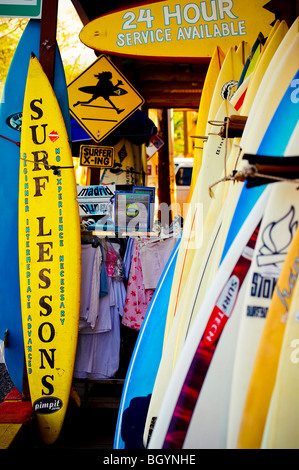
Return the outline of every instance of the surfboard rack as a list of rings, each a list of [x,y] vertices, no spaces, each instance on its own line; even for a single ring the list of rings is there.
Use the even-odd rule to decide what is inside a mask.
[[[208,121],[212,125],[220,127],[220,132],[214,135],[218,135],[223,138],[228,138],[241,137],[247,120],[247,116],[232,115],[229,117],[225,117],[223,121]],[[192,135],[191,138],[195,138],[200,139],[204,141],[208,140],[208,136]],[[213,132],[208,134],[213,136]]]
[[[225,117],[224,120],[224,125],[221,127],[219,135],[224,138],[229,138],[242,137],[242,134],[247,120],[247,116],[232,115],[229,117]]]
[[[299,178],[299,156],[289,157],[282,157],[258,155],[246,154],[243,155],[243,160],[248,161],[249,166],[244,168],[246,184],[249,188],[280,181],[292,181],[295,183],[299,183],[299,181],[295,181]]]
[[[246,187],[249,188],[277,182],[292,182],[297,185],[299,190],[299,156],[287,157],[282,157],[247,154],[245,153],[242,160],[248,160],[248,166],[245,166],[241,171],[233,170],[231,174],[226,176],[225,177],[209,186],[209,191],[210,197],[214,197],[213,188],[216,185],[222,182],[232,181],[237,182],[246,182]]]

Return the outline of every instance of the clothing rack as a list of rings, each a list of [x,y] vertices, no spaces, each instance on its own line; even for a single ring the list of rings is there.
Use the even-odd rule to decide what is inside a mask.
[[[81,399],[85,405],[88,401],[88,406],[98,406],[106,396],[108,405],[101,404],[106,407],[114,407],[113,403],[116,403],[119,397],[110,400],[109,386],[121,387],[125,380],[126,372],[133,349],[138,335],[138,331],[132,328],[129,323],[121,323],[120,338],[120,361],[119,368],[113,375],[105,377],[87,376],[91,374],[73,376],[73,382],[74,386],[79,387]],[[123,272],[124,276],[123,283],[127,290],[129,281],[128,273],[131,268],[129,260],[133,253],[134,240],[139,242],[140,249],[144,249],[145,245],[158,244],[175,236],[175,231],[172,225],[166,233],[162,231],[158,232],[146,233],[135,232],[129,234],[125,237],[121,237],[110,236],[107,232],[101,233],[85,230],[81,232],[81,242],[82,246],[88,244],[95,248],[101,247],[102,255],[102,260],[106,262],[106,254],[109,247],[109,243],[114,244],[114,250],[116,244],[120,245],[117,251],[123,260],[127,258],[127,264],[123,265],[127,267],[127,273]],[[146,291],[146,302],[150,301],[149,297],[153,291],[154,287],[145,287]],[[84,343],[84,338],[80,351],[86,351]],[[110,391],[115,398],[114,388]],[[98,390],[99,398],[94,392]],[[81,371],[85,370],[79,367],[77,370]],[[130,307],[134,309],[131,302]],[[127,292],[130,292],[131,286]],[[146,279],[149,280],[148,274]],[[103,389],[100,388],[103,384]],[[132,296],[130,298],[132,303]]]

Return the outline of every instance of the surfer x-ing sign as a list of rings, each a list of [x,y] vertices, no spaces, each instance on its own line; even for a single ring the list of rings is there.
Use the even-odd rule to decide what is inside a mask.
[[[92,64],[68,86],[68,93],[69,97],[70,111],[73,116],[96,142],[100,142],[145,102],[141,96],[115,66],[106,56],[102,55]]]

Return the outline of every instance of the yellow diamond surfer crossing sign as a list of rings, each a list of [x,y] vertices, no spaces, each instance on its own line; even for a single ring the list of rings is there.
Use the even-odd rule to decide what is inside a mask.
[[[94,62],[68,86],[68,91],[70,112],[73,116],[96,142],[100,142],[144,103],[144,99],[133,87],[123,75],[105,55],[102,55]]]

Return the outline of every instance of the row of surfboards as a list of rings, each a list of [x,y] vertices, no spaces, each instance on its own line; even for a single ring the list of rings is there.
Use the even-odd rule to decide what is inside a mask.
[[[203,94],[199,125],[205,120],[203,150],[196,155],[195,176],[187,221],[182,235],[163,274],[137,341],[125,383],[115,437],[115,448],[148,446],[152,448],[193,447],[246,447],[241,438],[249,439],[254,418],[254,439],[259,425],[264,446],[271,446],[273,431],[282,428],[289,444],[288,434],[296,437],[296,429],[290,428],[286,415],[295,416],[296,394],[290,396],[293,387],[282,388],[280,384],[288,382],[294,372],[284,358],[290,357],[282,340],[296,347],[295,328],[289,324],[295,313],[281,326],[280,317],[272,321],[267,329],[271,308],[276,315],[279,301],[291,310],[295,301],[297,214],[295,186],[287,182],[253,188],[234,182],[219,183],[214,189],[215,196],[212,200],[208,194],[209,186],[235,168],[241,168],[243,153],[293,156],[298,138],[298,21],[289,29],[284,22],[277,22],[266,41],[259,37],[247,61],[248,47],[245,43],[224,55],[218,47],[212,59]],[[59,436],[68,402],[78,327],[80,246],[78,210],[75,200],[75,183],[67,133],[69,117],[66,86],[61,59],[57,50],[55,66],[54,94],[37,60],[40,29],[40,21],[29,22],[15,53],[5,85],[0,111],[0,126],[2,163],[1,192],[4,200],[9,193],[10,199],[3,211],[5,226],[1,232],[1,310],[0,318],[1,338],[8,332],[5,361],[15,386],[22,392],[23,362],[24,352],[29,375],[30,392],[42,437],[49,444]],[[65,221],[72,226],[72,236],[64,237],[63,249],[53,248],[53,259],[63,261],[63,267],[51,265],[54,278],[40,277],[39,252],[40,236],[52,236],[56,242],[64,235],[58,231]],[[228,116],[237,114],[249,116],[241,138],[230,141],[219,136],[218,123]],[[35,172],[42,162],[26,161],[25,155],[35,158],[39,153],[35,144],[48,156],[45,181],[37,196]],[[33,139],[32,115],[36,121],[43,113],[44,140]],[[37,286],[50,287],[57,293],[63,283],[65,296],[41,295]],[[220,299],[229,295],[233,298],[222,313]],[[280,336],[271,337],[275,320],[280,325]],[[269,392],[265,395],[265,383],[257,394],[255,387],[265,380]],[[281,399],[291,408],[279,414]],[[36,200],[48,191],[44,207]],[[296,363],[296,349],[291,349],[292,365]],[[261,407],[256,397],[265,400],[266,395],[269,401]],[[277,353],[269,354],[271,340]],[[253,306],[249,297],[254,290],[256,294]],[[43,261],[50,262],[46,252],[42,251]],[[57,175],[58,156],[62,171]],[[20,191],[10,191],[20,183]],[[270,361],[271,381],[266,361]],[[22,126],[17,124],[23,111]],[[53,130],[60,140],[53,141]],[[61,315],[49,316],[53,310]],[[63,206],[57,204],[63,196]],[[261,314],[269,308],[268,316]],[[238,89],[232,94],[234,83]],[[19,218],[19,232],[15,227]]]
[[[256,175],[254,184],[249,185],[247,155],[268,156],[274,165],[276,157],[292,157],[298,154],[299,132],[299,101],[298,96],[299,74],[299,18],[289,28],[284,21],[276,21],[267,38],[259,36],[252,47],[245,43],[224,53],[218,47],[211,60],[204,85],[198,114],[197,133],[200,148],[196,150],[188,213],[182,234],[161,278],[139,334],[127,373],[120,405],[114,440],[115,449],[288,448],[299,448],[299,430],[295,419],[299,410],[298,354],[299,286],[298,282],[299,212],[298,183],[286,179],[257,182],[262,175]],[[227,138],[219,133],[219,124],[237,115],[247,118],[241,137]],[[244,178],[227,177],[234,174]]]

